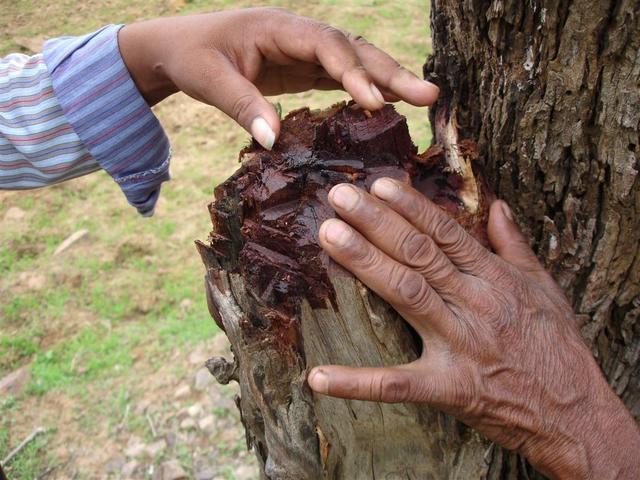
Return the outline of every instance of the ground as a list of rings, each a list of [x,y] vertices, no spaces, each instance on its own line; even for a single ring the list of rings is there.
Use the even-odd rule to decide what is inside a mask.
[[[202,367],[208,357],[226,353],[227,342],[207,313],[202,282],[203,270],[192,241],[205,238],[211,226],[206,209],[214,187],[237,168],[237,153],[248,140],[248,134],[221,113],[178,94],[154,108],[173,144],[172,181],[165,185],[154,218],[139,218],[106,173],[98,173],[53,187],[31,192],[0,192],[0,463],[12,449],[39,426],[46,430],[17,455],[6,468],[9,478],[161,478],[240,479],[257,478],[256,462],[247,448],[233,399],[236,388],[217,385]],[[107,23],[125,23],[144,18],[257,5],[247,1],[155,0],[143,1],[0,0],[0,54],[38,51],[44,38],[84,33]],[[290,1],[271,2],[359,34],[393,54],[403,64],[418,73],[429,49],[427,3],[415,0],[394,1],[368,0],[298,2]],[[276,98],[286,112],[301,106],[324,107],[347,97],[337,93],[312,93]],[[423,148],[429,141],[426,110],[403,105],[398,109],[407,116],[414,139]],[[81,238],[62,253],[54,253],[64,240],[78,231]],[[18,378],[10,392],[1,386],[8,375]]]

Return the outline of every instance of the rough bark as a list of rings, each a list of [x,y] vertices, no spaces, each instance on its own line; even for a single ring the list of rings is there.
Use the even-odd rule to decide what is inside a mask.
[[[457,457],[473,449],[475,456],[461,476],[480,476],[484,468],[483,457],[486,447],[472,431],[460,431],[455,423],[426,406],[349,401],[312,395],[305,382],[307,366],[328,363],[362,366],[393,365],[414,360],[420,348],[408,326],[393,310],[328,258],[318,245],[317,234],[321,222],[335,215],[326,200],[331,186],[344,181],[367,187],[379,176],[390,176],[413,184],[445,209],[480,240],[486,244],[486,219],[489,194],[472,170],[476,146],[471,142],[458,142],[456,128],[447,115],[439,116],[438,144],[419,156],[410,138],[405,120],[389,106],[373,115],[356,107],[342,105],[317,115],[303,109],[292,113],[283,121],[281,138],[272,153],[254,145],[241,152],[243,166],[216,190],[216,201],[209,206],[214,228],[207,244],[197,243],[207,269],[206,285],[211,313],[230,339],[236,361],[212,359],[208,366],[220,381],[238,380],[241,388],[239,403],[249,445],[254,446],[266,477],[275,479],[444,478],[455,466]]]
[[[583,324],[582,331],[613,388],[636,417],[640,420],[640,189],[638,156],[640,117],[640,1],[573,0],[489,1],[432,0],[432,28],[434,53],[425,66],[425,75],[440,85],[442,102],[431,113],[436,116],[441,108],[456,108],[461,138],[475,138],[493,191],[510,203],[536,251],[568,294]],[[496,449],[491,462],[490,478],[526,478],[521,461]]]

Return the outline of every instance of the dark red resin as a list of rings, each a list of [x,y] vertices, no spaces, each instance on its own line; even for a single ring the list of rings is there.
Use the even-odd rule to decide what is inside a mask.
[[[301,299],[305,297],[313,308],[323,308],[333,300],[333,289],[328,278],[331,262],[318,245],[317,232],[323,221],[336,215],[327,203],[327,195],[332,185],[348,182],[368,189],[375,180],[383,176],[395,178],[412,184],[457,219],[485,244],[485,208],[472,215],[466,212],[456,193],[462,186],[461,176],[446,171],[445,151],[436,145],[420,156],[411,140],[405,118],[399,115],[390,104],[382,110],[371,114],[353,105],[339,105],[320,113],[313,113],[308,109],[295,110],[283,120],[280,138],[271,153],[254,143],[241,152],[242,166],[233,176],[215,189],[215,200],[209,207],[214,228],[207,248],[201,245],[202,255],[213,255],[223,269],[240,274],[262,310],[248,314],[248,320],[256,323],[278,321],[282,329],[299,310]],[[283,330],[283,335],[296,329],[292,326]],[[472,150],[476,147],[469,141],[465,147]]]

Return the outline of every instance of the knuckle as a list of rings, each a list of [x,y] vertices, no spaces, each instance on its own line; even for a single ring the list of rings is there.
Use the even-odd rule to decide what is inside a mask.
[[[366,77],[366,69],[363,65],[359,64],[355,64],[347,68],[343,74],[343,78],[349,76],[354,76],[356,77],[365,75]]]
[[[399,63],[397,62],[395,62],[394,68],[394,74],[397,76],[403,76],[409,73],[407,69]]]
[[[397,61],[393,60],[393,68],[388,68],[388,83],[392,83],[395,81],[397,81],[409,72],[400,64]]]
[[[402,257],[407,265],[416,267],[421,266],[432,259],[434,251],[432,240],[426,235],[415,231],[411,231],[402,243]]]
[[[511,317],[507,297],[499,292],[494,291],[489,295],[480,295],[476,296],[473,306],[477,316],[483,321],[493,326],[495,332],[502,335],[509,329],[511,322]]]
[[[243,94],[234,100],[231,110],[231,115],[234,120],[240,121],[246,117],[253,103],[253,96],[250,94]]]
[[[343,32],[337,28],[327,24],[319,23],[317,26],[319,32],[325,39],[330,40],[335,40],[344,41],[346,38]]]
[[[461,242],[462,237],[461,232],[461,228],[455,220],[444,213],[434,228],[434,237],[438,243],[445,244],[451,246],[453,246]]]
[[[360,35],[354,35],[351,33],[346,33],[346,37],[354,44],[358,46],[364,47],[368,47],[373,45],[362,36]]]
[[[405,308],[409,308],[415,310],[419,310],[430,304],[430,292],[423,277],[418,273],[412,270],[406,269],[396,269],[397,271],[392,274],[392,287],[399,301]]]
[[[370,391],[371,398],[373,398],[386,403],[396,403],[405,401],[409,398],[411,386],[407,378],[403,376],[396,375],[389,373],[383,373],[374,377],[371,382]]]

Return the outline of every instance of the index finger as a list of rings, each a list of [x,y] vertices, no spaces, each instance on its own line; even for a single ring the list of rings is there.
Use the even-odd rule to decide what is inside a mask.
[[[331,78],[341,83],[343,87],[361,107],[372,110],[377,110],[384,106],[385,100],[380,91],[375,85],[370,73],[362,63],[354,47],[344,33],[335,28],[308,18],[291,15],[279,18],[278,23],[273,26],[273,38],[278,51],[291,59],[320,64]]]
[[[439,93],[439,89],[435,84],[421,79],[398,63],[395,59],[360,36],[355,36],[348,34],[348,37],[363,65],[373,78],[374,82],[386,92],[411,104],[415,106],[429,106],[435,102]],[[394,101],[390,97],[388,101]]]

